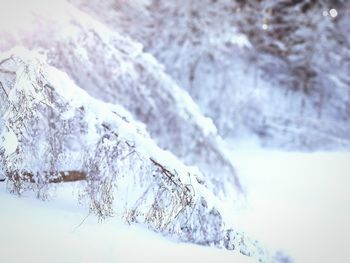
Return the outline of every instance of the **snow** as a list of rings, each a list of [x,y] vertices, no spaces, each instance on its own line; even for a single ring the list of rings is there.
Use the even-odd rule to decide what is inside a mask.
[[[245,48],[251,48],[252,46],[248,39],[245,35],[240,33],[237,33],[233,35],[231,39],[231,43],[236,45],[241,48],[247,47]]]
[[[314,154],[273,152],[264,150],[251,149],[247,151],[235,151],[232,155],[237,163],[238,171],[245,176],[250,191],[248,195],[249,207],[233,213],[234,222],[237,227],[247,230],[247,234],[255,236],[268,247],[284,249],[297,263],[307,263],[350,262],[350,253],[348,249],[350,214],[350,194],[348,190],[350,185],[350,153],[318,153]],[[0,238],[1,258],[3,262],[23,262],[25,254],[27,262],[199,262],[256,262],[251,258],[243,256],[235,251],[229,251],[183,243],[178,243],[150,231],[143,226],[127,225],[116,218],[111,218],[101,223],[97,223],[97,219],[91,215],[86,218],[87,211],[76,203],[77,184],[64,184],[59,187],[56,197],[46,202],[35,200],[31,193],[21,198],[6,193],[4,184],[0,184],[0,224],[2,228]]]
[[[224,1],[214,7],[210,0],[179,5],[177,1],[161,2],[149,0],[123,1],[92,1],[71,0],[81,9],[95,15],[106,24],[101,23],[62,0],[49,3],[45,0],[15,1],[0,0],[0,9],[4,11],[0,19],[0,51],[19,44],[31,49],[39,48],[43,55],[21,48],[0,54],[4,68],[0,75],[3,88],[0,99],[0,175],[22,169],[32,171],[86,170],[89,176],[95,175],[82,192],[77,193],[78,184],[59,184],[57,196],[45,203],[35,200],[32,192],[20,199],[5,192],[4,183],[0,183],[1,234],[0,239],[0,262],[179,262],[251,262],[263,259],[276,263],[269,253],[279,249],[301,263],[346,262],[350,260],[347,242],[350,238],[350,152],[341,152],[308,154],[295,152],[285,153],[258,149],[255,144],[278,148],[304,150],[350,148],[348,69],[347,20],[338,6],[327,8],[327,21],[321,14],[322,9],[311,11],[302,18],[288,21],[297,25],[309,18],[311,26],[298,26],[290,35],[292,40],[302,37],[308,44],[293,46],[288,60],[297,72],[290,71],[280,56],[262,54],[266,45],[275,46],[274,51],[287,52],[291,41],[264,38],[249,31],[236,28],[240,19],[246,29],[249,16],[234,16],[235,4]],[[311,59],[310,74],[317,76],[311,90],[295,91],[306,88],[292,81],[309,84],[300,72],[305,70],[299,58],[308,53],[309,43],[313,54],[322,54]],[[86,217],[89,204],[96,208],[96,203],[107,207],[94,212],[102,217],[115,215],[99,225],[94,215]],[[236,249],[234,252],[169,241],[170,236],[177,240]],[[231,205],[246,190],[249,207]],[[164,175],[160,168],[169,170],[178,181],[173,185]],[[83,208],[75,204],[84,194],[92,200]],[[257,25],[273,33],[275,24],[262,22]],[[115,184],[115,196],[108,192],[109,180]],[[121,220],[139,222],[139,226],[126,226]],[[320,41],[316,43],[313,32],[322,32]],[[99,192],[102,178],[107,194]],[[230,141],[232,154],[221,135]],[[239,252],[251,254],[256,258],[243,257]],[[287,21],[295,13],[287,10]],[[145,226],[168,237],[149,231]],[[37,184],[39,196],[43,185]],[[116,200],[113,208],[108,198]],[[238,175],[245,181],[242,188]],[[259,238],[256,244],[250,237]]]
[[[15,134],[12,130],[10,130],[5,132],[5,131],[1,134],[0,135],[1,140],[1,144],[4,150],[6,155],[9,155],[15,152],[16,148],[17,148],[18,142],[17,138]]]
[[[315,153],[311,154],[291,152],[282,153],[277,151],[256,150],[252,149],[245,151],[236,151],[232,156],[236,162],[239,174],[246,179],[246,183],[249,187],[248,198],[250,207],[234,214],[235,224],[243,229],[247,229],[249,234],[257,238],[268,247],[280,248],[287,252],[297,263],[309,263],[350,262],[350,252],[348,248],[350,237],[350,153]]]
[[[1,262],[55,263],[70,262],[78,263],[97,262],[137,263],[142,262],[189,262],[193,263],[226,262],[249,263],[256,262],[253,258],[244,256],[237,252],[230,251],[184,243],[179,243],[165,238],[141,226],[127,225],[113,217],[99,224],[94,216],[88,216],[83,208],[77,205],[72,193],[77,191],[75,184],[61,186],[55,199],[47,202],[36,200],[31,195],[21,198],[11,195],[5,191],[4,184],[0,184],[0,210],[2,211],[0,219],[1,230],[0,241],[0,258]]]

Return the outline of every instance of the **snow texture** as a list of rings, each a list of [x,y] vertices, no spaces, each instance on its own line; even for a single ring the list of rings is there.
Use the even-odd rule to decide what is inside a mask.
[[[219,261],[223,263],[235,262],[240,263],[252,263],[257,262],[251,257],[247,257],[237,252],[185,243],[179,243],[154,233],[139,225],[127,225],[116,218],[110,218],[100,225],[93,216],[87,216],[85,210],[80,206],[72,198],[77,191],[78,185],[72,184],[59,189],[54,200],[44,203],[34,199],[29,195],[19,199],[7,193],[5,187],[0,184],[0,211],[7,211],[0,216],[0,224],[7,227],[2,229],[0,237],[1,257],[2,262],[20,263],[24,262],[31,263],[42,263],[46,262],[57,263],[116,262],[138,263],[142,262],[149,263],[160,263],[165,262],[174,263],[178,262],[199,263],[209,263]]]

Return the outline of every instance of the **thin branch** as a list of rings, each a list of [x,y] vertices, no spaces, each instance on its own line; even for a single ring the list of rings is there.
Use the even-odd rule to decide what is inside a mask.
[[[11,56],[8,58],[3,59],[5,60],[0,61],[0,65],[11,59],[13,59],[13,57]]]
[[[1,69],[0,67],[0,72],[10,74],[17,74],[15,73],[17,72],[8,70],[4,69]],[[3,59],[4,60],[0,61],[0,65],[1,65],[11,59],[13,59],[13,58],[11,55],[9,58]]]
[[[122,160],[129,156],[131,154],[136,154],[140,160],[142,159],[139,154],[135,149],[135,145],[130,144],[126,139],[125,142],[129,147],[133,149],[130,153],[120,159]],[[101,126],[107,130],[118,139],[119,138],[118,134],[111,129],[106,123],[102,123]]]
[[[38,100],[38,102],[43,104],[47,106],[52,109],[54,108],[52,107],[54,106],[50,105],[42,100]],[[29,94],[27,95],[29,96],[33,99],[35,100],[36,98],[33,96]],[[32,85],[34,88],[36,87],[32,84]]]
[[[178,186],[178,184],[173,180],[174,174],[172,173],[162,165],[153,159],[151,157],[150,159],[152,162],[154,164],[160,168],[162,173],[169,178],[170,181],[176,186]]]
[[[9,99],[9,96],[4,87],[2,83],[3,82],[0,82],[0,86],[4,92],[7,98]]]
[[[75,232],[85,221],[90,215],[90,211],[85,218],[81,221],[79,225],[76,226],[72,232]]]
[[[101,126],[112,133],[116,138],[118,138],[118,134],[113,131],[109,126],[106,125],[108,124],[102,123]]]
[[[121,157],[120,160],[124,160],[125,159],[132,154],[136,152],[137,151],[133,150],[131,151],[127,154],[126,155]]]

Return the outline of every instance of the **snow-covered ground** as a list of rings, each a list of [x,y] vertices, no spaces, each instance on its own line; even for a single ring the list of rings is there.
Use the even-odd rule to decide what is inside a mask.
[[[221,262],[254,263],[254,259],[244,256],[238,252],[184,243],[177,243],[140,226],[128,226],[114,217],[99,224],[93,215],[86,218],[87,214],[85,209],[77,204],[76,199],[72,198],[72,192],[77,192],[73,185],[65,184],[64,189],[59,189],[55,198],[45,202],[35,200],[33,196],[29,195],[19,198],[6,192],[4,184],[0,184],[0,263],[7,263],[86,263],[107,262],[122,263],[146,263],[183,262],[200,263]]]
[[[349,248],[350,234],[350,153],[289,153],[258,151],[253,150],[244,152],[238,151],[233,154],[240,176],[246,180],[248,191],[249,208],[236,214],[236,224],[269,247],[276,249],[280,248],[287,252],[298,263],[313,263],[350,262],[350,252]]]
[[[350,153],[319,153],[315,154],[287,153],[260,151],[237,151],[233,156],[241,176],[246,179],[246,184],[249,190],[248,198],[249,208],[236,212],[234,216],[237,226],[256,238],[272,249],[282,249],[292,256],[297,263],[309,263],[350,262],[350,251],[348,247],[350,236]],[[98,223],[96,218],[91,215],[82,223],[86,215],[86,210],[78,205],[72,193],[78,193],[74,186],[66,184],[57,191],[57,195],[47,202],[36,200],[29,194],[20,199],[6,192],[4,184],[0,184],[0,234],[0,262],[51,262],[202,262],[256,262],[252,259],[235,252],[175,242],[160,236],[140,226],[128,226],[114,218]]]

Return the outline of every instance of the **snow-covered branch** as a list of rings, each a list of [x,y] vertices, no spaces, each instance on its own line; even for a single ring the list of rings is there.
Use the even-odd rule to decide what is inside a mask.
[[[273,257],[257,242],[249,238],[242,232],[233,230],[222,214],[219,201],[207,187],[203,177],[198,170],[185,165],[172,154],[159,148],[138,123],[126,116],[130,116],[122,107],[101,102],[91,97],[72,82],[67,75],[48,65],[43,58],[32,52],[20,48],[4,54],[5,58],[12,55],[11,67],[16,70],[15,82],[7,82],[8,96],[1,96],[0,110],[3,123],[0,127],[0,136],[12,140],[12,144],[1,144],[0,152],[2,165],[8,180],[7,184],[9,188],[19,194],[26,190],[34,190],[42,199],[50,195],[52,183],[78,180],[82,185],[81,198],[89,205],[89,210],[101,219],[118,214],[128,222],[142,223],[153,229],[183,241],[238,250],[243,254],[256,257],[260,262],[275,262]],[[3,74],[0,81],[5,82]]]

